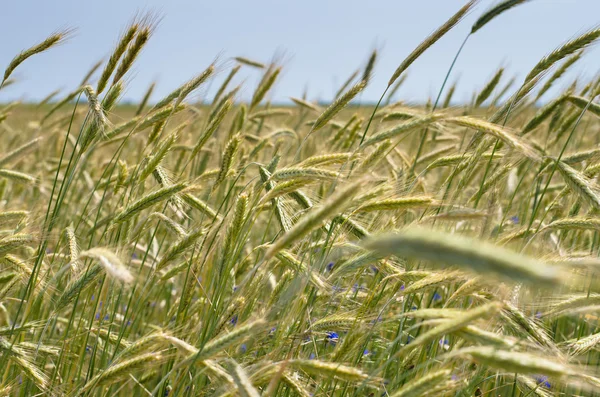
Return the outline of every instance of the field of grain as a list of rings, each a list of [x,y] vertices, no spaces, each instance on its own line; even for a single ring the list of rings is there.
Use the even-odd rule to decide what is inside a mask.
[[[130,70],[154,30],[153,18],[136,18],[122,33],[112,54],[85,75],[80,86],[68,94],[52,95],[38,103],[3,102],[0,113],[0,395],[99,396],[529,396],[600,396],[600,278],[600,187],[596,178],[600,171],[600,80],[565,82],[564,74],[600,36],[597,26],[559,44],[522,79],[510,80],[501,67],[467,104],[450,106],[454,88],[448,83],[428,104],[410,106],[398,100],[407,69],[470,11],[475,2],[471,0],[401,62],[376,107],[355,105],[376,67],[377,52],[341,87],[333,104],[319,104],[291,97],[292,105],[271,105],[268,96],[280,77],[282,66],[237,57],[224,65],[209,65],[165,98],[154,98],[151,91],[135,105],[119,105]],[[6,68],[1,88],[13,83],[13,71],[71,36],[63,30],[17,55]],[[487,24],[525,1],[508,0],[483,13],[470,31],[473,36]],[[248,101],[239,100],[240,87],[230,83],[240,70],[262,76]],[[192,99],[209,81],[220,89],[200,103]]]

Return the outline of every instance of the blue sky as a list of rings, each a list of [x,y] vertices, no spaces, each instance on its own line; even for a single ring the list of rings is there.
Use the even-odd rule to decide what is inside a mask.
[[[72,90],[95,61],[108,57],[122,30],[137,11],[154,10],[162,16],[160,25],[127,79],[126,99],[138,100],[152,81],[157,81],[156,100],[207,67],[213,60],[218,59],[219,73],[209,92],[224,78],[232,64],[230,57],[245,56],[267,63],[277,53],[283,61],[284,71],[271,96],[272,101],[284,101],[290,96],[301,96],[306,88],[310,99],[329,100],[340,83],[358,67],[363,65],[374,47],[381,51],[373,80],[361,97],[361,101],[375,101],[384,89],[391,74],[407,54],[460,7],[467,0],[302,0],[235,0],[231,1],[175,0],[18,0],[4,3],[0,23],[0,68],[4,68],[20,50],[38,42],[59,27],[76,27],[76,35],[66,44],[30,59],[15,71],[19,83],[2,91],[0,101],[16,99],[39,99],[55,89]],[[507,67],[505,76],[516,75],[523,77],[540,58],[566,40],[600,23],[600,0],[533,0],[500,16],[470,39],[457,64],[451,80],[459,78],[456,100],[466,100],[491,77],[499,66]],[[398,97],[411,101],[423,101],[437,92],[454,54],[475,19],[495,1],[482,0],[474,11],[458,26],[415,62],[408,72],[409,76]],[[600,50],[593,47],[570,75],[593,76],[599,69]],[[239,80],[245,80],[244,97],[249,97],[260,76],[255,70],[245,69]]]

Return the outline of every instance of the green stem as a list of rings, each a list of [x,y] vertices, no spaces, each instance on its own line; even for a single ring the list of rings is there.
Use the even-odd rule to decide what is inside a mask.
[[[556,159],[553,167],[546,184],[540,196],[537,201],[537,204],[532,211],[532,215],[529,222],[527,231],[526,236],[530,229],[540,207],[546,192],[549,186],[553,176],[557,169],[560,161],[565,152],[568,145],[584,115],[588,109],[591,105],[595,97],[594,95],[588,102],[586,106],[582,111],[571,131],[564,145],[563,146],[559,155]],[[546,212],[540,221],[535,233],[536,235],[542,225],[543,220],[547,214],[547,210]]]
[[[437,108],[440,99],[447,82],[452,71],[459,56],[467,42],[470,36],[470,32],[465,38],[462,43],[457,52],[447,72],[441,87],[439,91],[431,111],[433,113]],[[413,173],[417,162],[421,154],[428,132],[428,128],[426,128],[422,136],[414,159],[411,168],[411,173]],[[435,141],[435,133],[433,138]]]

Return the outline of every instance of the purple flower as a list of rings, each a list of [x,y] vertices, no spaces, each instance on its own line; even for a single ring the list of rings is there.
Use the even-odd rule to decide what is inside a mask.
[[[539,311],[537,311],[535,315],[536,320],[537,319],[540,319],[542,317],[542,313]]]
[[[98,313],[100,312],[96,313],[95,318],[97,320],[101,319],[100,318],[100,313]]]
[[[519,222],[519,218],[518,216],[514,216],[509,219],[514,223],[512,224],[518,224]]]
[[[449,343],[448,339],[440,339],[439,343],[442,348],[447,349],[450,347],[450,343]]]
[[[247,349],[247,348],[246,344],[241,344],[240,346],[240,350],[242,353],[246,353]]]
[[[363,352],[363,355],[366,356],[370,354],[371,352],[367,349],[366,348]]]
[[[433,296],[433,301],[438,301],[442,299],[441,295],[436,292],[435,292]]]
[[[327,271],[332,271],[332,270],[334,266],[334,262],[329,262],[331,263],[328,263],[326,267]]]
[[[313,353],[311,353],[309,357],[310,361],[311,360],[315,358],[315,354]]]
[[[236,325],[238,320],[238,315],[236,314],[230,319],[230,323],[233,325]]]
[[[344,290],[345,289],[336,285],[334,285],[333,284],[332,289],[334,293],[339,292],[343,292]]]
[[[551,387],[551,383],[548,381],[548,377],[543,375],[536,375],[534,378],[536,379],[537,383],[544,387],[549,388]]]
[[[400,290],[404,290],[405,289],[405,285],[403,283],[402,286],[401,285]]]

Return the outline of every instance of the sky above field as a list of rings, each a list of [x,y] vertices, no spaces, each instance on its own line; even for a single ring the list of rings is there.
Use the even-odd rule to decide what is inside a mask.
[[[136,12],[153,10],[162,17],[157,30],[127,78],[126,100],[140,100],[151,81],[158,82],[153,99],[158,99],[201,71],[216,59],[219,72],[216,80],[197,94],[200,98],[214,91],[233,64],[231,57],[243,56],[267,63],[275,57],[283,63],[284,71],[271,96],[273,102],[285,102],[289,96],[301,96],[306,89],[309,99],[329,101],[341,83],[359,67],[363,67],[372,50],[379,49],[379,55],[373,80],[359,99],[363,102],[376,101],[396,67],[422,40],[455,12],[467,0],[383,0],[379,1],[337,0],[305,0],[301,1],[267,0],[204,1],[200,0],[84,0],[18,0],[4,3],[0,24],[0,67],[4,68],[19,51],[40,41],[59,27],[76,27],[76,35],[64,45],[30,59],[15,71],[19,83],[5,89],[0,95],[0,102],[13,99],[36,100],[59,88],[65,92],[73,90],[94,62],[108,57],[121,32]],[[459,80],[456,101],[466,101],[503,65],[506,69],[505,78],[515,75],[522,78],[540,58],[565,41],[600,22],[600,0],[533,0],[502,15],[469,39],[450,80]],[[414,63],[408,72],[408,79],[398,94],[398,98],[419,103],[436,94],[455,53],[476,18],[496,1],[482,0],[475,11]],[[571,74],[591,77],[599,70],[600,48],[592,48]],[[260,77],[257,71],[246,68],[238,77],[246,83],[242,98],[249,98]]]

